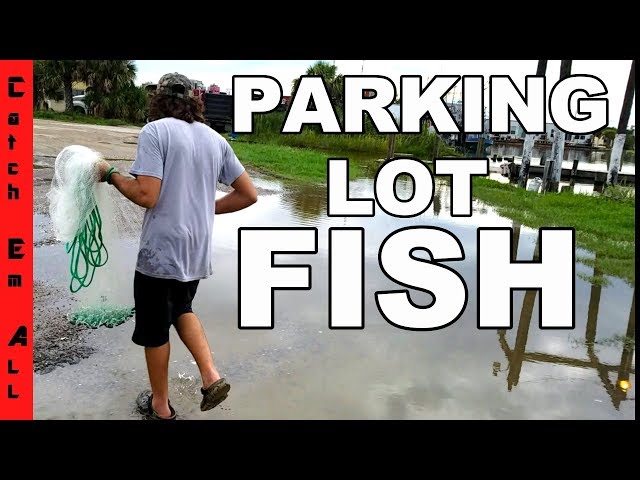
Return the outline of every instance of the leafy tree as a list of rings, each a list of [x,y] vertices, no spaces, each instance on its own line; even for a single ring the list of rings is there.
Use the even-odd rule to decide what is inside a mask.
[[[341,108],[343,103],[343,75],[337,73],[337,67],[333,64],[323,61],[318,61],[306,69],[305,75],[321,76],[324,80],[327,87],[328,94],[333,104]],[[293,80],[292,85],[292,95],[294,95],[297,90],[300,80],[299,78]]]
[[[625,141],[624,150],[635,150],[635,126],[629,128],[626,133],[626,137]]]
[[[56,75],[52,76],[50,70],[48,70],[46,63],[48,61],[39,60],[35,60],[33,68],[33,81],[34,85],[33,94],[33,100],[34,108],[42,108],[45,104],[45,100],[49,98],[62,101],[63,97],[60,93],[60,79]]]
[[[73,82],[79,81],[83,80],[80,68],[81,61],[75,60],[46,60],[42,61],[38,61],[34,69],[36,76],[36,81],[33,85],[42,90],[37,92],[38,95],[43,95],[62,88],[64,97],[66,112],[73,112]]]
[[[89,87],[95,92],[103,94],[107,94],[112,91],[135,80],[137,68],[134,62],[130,60],[82,60],[79,69],[83,78]]]
[[[139,123],[144,121],[148,104],[148,94],[144,88],[135,86],[133,82],[129,82],[128,84],[124,84],[106,94],[96,91],[91,90],[87,94],[86,100],[98,115],[105,118],[112,118],[123,119],[133,123]]]
[[[134,62],[130,60],[83,60],[79,67],[80,74],[87,84],[87,96],[84,101],[94,112],[98,116],[110,118],[121,118],[114,112],[125,112],[124,102],[138,94],[132,89],[137,69]]]
[[[601,131],[600,136],[604,138],[606,143],[608,147],[612,146],[614,140],[617,133],[617,129],[612,127],[607,127]]]
[[[114,107],[118,102],[123,102],[125,98],[117,100],[109,96],[118,91],[127,98],[138,95],[131,88],[136,75],[136,67],[133,61],[129,60],[44,60],[34,62],[34,103],[38,105],[43,103],[45,98],[57,98],[56,91],[62,88],[66,112],[73,112],[73,83],[81,81],[86,82],[88,96],[86,104],[94,109],[96,114],[104,116],[101,112],[125,111],[122,107]],[[100,102],[110,97],[111,106],[103,107]]]

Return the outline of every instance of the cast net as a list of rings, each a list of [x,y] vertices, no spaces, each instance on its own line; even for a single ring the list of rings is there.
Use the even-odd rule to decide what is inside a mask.
[[[115,218],[116,206],[108,185],[99,181],[98,163],[101,159],[100,153],[83,146],[73,145],[64,148],[56,158],[54,175],[48,195],[50,216],[56,239],[64,243],[66,252],[69,256],[70,290],[80,302],[80,307],[69,314],[69,320],[75,324],[96,328],[102,326],[113,327],[121,324],[134,315],[122,287],[122,267],[117,260],[118,233]]]

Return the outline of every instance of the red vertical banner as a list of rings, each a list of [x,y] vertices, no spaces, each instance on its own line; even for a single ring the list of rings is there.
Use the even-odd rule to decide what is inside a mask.
[[[2,303],[0,322],[0,420],[33,420],[33,192],[33,61],[0,61],[0,213],[0,296]]]

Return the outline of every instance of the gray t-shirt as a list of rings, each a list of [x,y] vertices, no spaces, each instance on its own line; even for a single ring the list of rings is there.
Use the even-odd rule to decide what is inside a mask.
[[[146,124],[139,133],[136,158],[130,170],[130,174],[156,177],[162,180],[161,189],[156,206],[145,211],[136,270],[146,275],[159,278],[174,279],[183,282],[208,278],[213,272],[211,263],[212,241],[212,232],[215,210],[215,199],[218,181],[229,186],[244,172],[244,168],[225,139],[211,128],[199,122],[188,123],[174,118],[165,118]]]

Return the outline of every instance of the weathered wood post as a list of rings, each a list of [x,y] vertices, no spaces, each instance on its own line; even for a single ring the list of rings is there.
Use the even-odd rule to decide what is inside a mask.
[[[574,159],[571,172],[570,187],[572,190],[575,184],[575,178],[577,174],[578,169],[579,159]]]
[[[476,152],[476,157],[479,158],[484,157],[484,146],[485,142],[483,134],[481,134],[478,139],[477,147]]]
[[[514,184],[517,183],[518,179],[518,168],[514,161],[512,160],[509,164],[509,182]]]
[[[550,172],[553,168],[553,159],[547,160],[545,159],[544,165],[542,182],[542,186],[541,190],[543,193],[549,190],[549,185],[551,173]]]
[[[564,156],[565,132],[560,130],[556,125],[555,128],[551,155],[552,167],[549,173],[549,180],[545,191],[558,192],[562,169],[562,164]],[[562,60],[560,70],[560,82],[571,75],[572,60]]]
[[[513,236],[512,242],[511,261],[514,262],[517,260],[517,254],[519,246],[519,242],[521,230],[521,224],[514,221],[512,222]]]
[[[393,158],[395,153],[395,134],[391,134],[389,135],[388,144],[388,148],[386,160],[389,160]]]
[[[635,60],[633,60],[631,66],[628,82],[618,126],[617,134],[616,134],[611,152],[607,181],[607,185],[613,185],[617,184],[619,171],[621,167],[621,161],[627,132],[628,122],[633,104],[635,81]]]
[[[433,208],[434,214],[437,218],[439,216],[441,211],[442,205],[441,196],[441,192],[440,188],[437,188],[434,194],[433,199]]]
[[[525,137],[523,146],[522,161],[520,168],[520,172],[518,184],[519,188],[525,188],[527,183],[532,153],[535,141],[535,135],[531,134],[527,134]],[[537,68],[536,76],[546,76],[547,60],[539,60]]]

